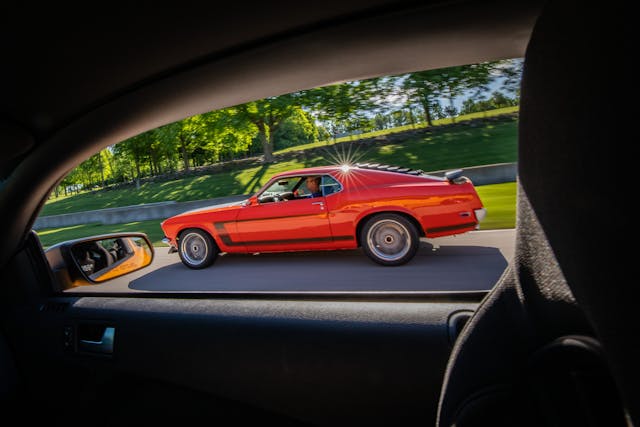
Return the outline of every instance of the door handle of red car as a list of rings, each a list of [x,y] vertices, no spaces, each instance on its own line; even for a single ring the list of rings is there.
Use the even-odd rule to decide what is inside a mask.
[[[321,209],[324,209],[324,203],[320,201],[321,202],[312,202],[312,205],[319,205]]]

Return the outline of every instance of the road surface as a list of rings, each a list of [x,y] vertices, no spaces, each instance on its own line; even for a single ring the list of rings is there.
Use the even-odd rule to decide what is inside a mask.
[[[422,291],[487,290],[494,285],[513,256],[515,243],[515,230],[476,231],[457,236],[429,239],[422,239],[420,249],[416,257],[407,264],[396,267],[386,267],[375,264],[360,250],[285,253],[271,254],[221,254],[212,267],[201,270],[190,270],[181,263],[177,253],[169,254],[166,247],[155,247],[155,257],[151,266],[106,283],[76,289],[83,292],[183,292],[240,291]]]

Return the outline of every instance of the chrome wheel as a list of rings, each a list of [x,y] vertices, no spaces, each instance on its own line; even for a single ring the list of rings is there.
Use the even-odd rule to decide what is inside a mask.
[[[211,235],[202,229],[191,228],[181,232],[178,238],[179,252],[180,258],[184,265],[192,269],[203,269],[213,264],[216,259],[219,252],[219,248]]]
[[[376,263],[387,266],[396,266],[404,264],[413,258],[418,251],[420,235],[416,226],[410,219],[400,214],[390,212],[377,214],[366,221],[359,236],[359,242],[367,256]]]
[[[366,238],[369,247],[375,256],[386,261],[396,261],[402,259],[409,251],[411,247],[412,241],[411,235],[405,226],[397,221],[389,219],[377,221],[368,231]]]
[[[180,244],[180,250],[182,251],[182,255],[191,265],[198,265],[207,258],[207,254],[209,251],[207,248],[207,244],[199,234],[195,233],[190,233],[182,238],[182,242]]]

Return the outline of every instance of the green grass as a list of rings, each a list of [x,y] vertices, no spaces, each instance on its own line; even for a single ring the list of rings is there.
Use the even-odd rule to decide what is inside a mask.
[[[476,189],[487,211],[487,217],[481,222],[480,229],[485,230],[496,229],[515,228],[516,208],[516,182],[507,183],[479,186]]]
[[[90,224],[52,229],[44,229],[37,232],[43,246],[47,247],[63,241],[95,235],[119,232],[144,232],[149,236],[154,246],[166,246],[161,241],[163,235],[160,225],[161,220],[144,221],[113,225]],[[503,183],[476,187],[480,197],[487,211],[487,216],[481,224],[481,230],[515,228],[515,211],[516,189],[516,183]]]
[[[388,129],[363,133],[356,136],[349,136],[337,138],[336,140],[328,140],[291,147],[273,152],[276,154],[281,154],[294,151],[298,151],[313,148],[326,147],[337,143],[346,142],[350,142],[356,138],[359,139],[373,138],[379,136],[387,135],[414,129],[420,129],[428,127],[426,123],[419,123],[414,125],[406,125]],[[461,122],[473,119],[493,117],[505,114],[513,113],[518,111],[519,107],[516,106],[512,107],[508,107],[482,112],[468,114],[458,116],[454,121]],[[433,126],[448,124],[453,123],[450,118],[433,120]]]
[[[141,221],[122,224],[104,225],[97,223],[78,225],[66,227],[44,229],[37,231],[38,236],[43,246],[46,247],[68,240],[104,234],[120,232],[144,232],[149,238],[154,246],[167,246],[160,241],[164,236],[160,224],[161,220],[149,220],[147,221]]]
[[[178,202],[205,199],[223,196],[253,193],[274,173],[303,166],[300,162],[291,161],[234,171],[202,176],[183,178],[171,181],[141,184],[140,189],[133,187],[100,191],[93,193],[86,193],[50,200],[44,207],[39,215],[44,216],[134,205],[172,200]]]
[[[517,122],[510,121],[474,127],[462,127],[443,130],[429,136],[417,136],[399,143],[366,146],[357,142],[325,147],[323,152],[305,160],[294,160],[203,176],[189,177],[167,182],[145,183],[138,190],[133,187],[87,193],[49,200],[39,215],[44,216],[173,200],[179,202],[242,194],[251,194],[257,191],[273,174],[298,168],[339,163],[350,160],[354,162],[376,162],[404,166],[429,171],[517,161]]]

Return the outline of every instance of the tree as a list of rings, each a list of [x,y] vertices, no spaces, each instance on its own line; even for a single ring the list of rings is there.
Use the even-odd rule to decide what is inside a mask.
[[[196,115],[185,119],[177,123],[177,127],[167,129],[168,133],[173,131],[178,144],[178,148],[182,158],[183,164],[183,169],[187,172],[190,168],[190,161],[194,151],[195,151],[199,140],[203,138],[203,134],[205,131],[202,120],[200,115]]]
[[[227,108],[202,115],[204,120],[205,130],[204,136],[206,141],[203,146],[204,151],[207,153],[211,161],[217,162],[227,158],[231,159],[246,153],[249,150],[253,140],[258,133],[258,129],[253,123],[249,121],[245,115],[236,108]]]
[[[453,100],[465,91],[472,90],[477,94],[487,90],[489,84],[495,77],[493,73],[496,63],[482,63],[450,67],[442,69],[421,71],[407,74],[403,81],[402,86],[407,92],[409,98],[417,102],[422,106],[427,124],[432,127],[433,114],[439,98],[448,98],[449,104],[444,110],[452,119],[457,112]]]
[[[244,121],[248,121],[255,125],[258,130],[258,134],[263,150],[264,158],[264,162],[269,163],[273,161],[274,136],[282,123],[294,113],[296,106],[296,94],[287,94],[247,103],[235,107],[235,120]]]
[[[518,100],[515,98],[510,98],[501,92],[497,91],[494,91],[490,99],[476,101],[472,98],[465,100],[462,106],[462,113],[467,114],[477,112],[481,112],[501,108],[518,105]]]
[[[370,79],[368,80],[358,81],[316,88],[298,93],[298,101],[315,116],[329,131],[335,140],[339,132],[351,133],[364,130],[363,127],[371,127],[367,113],[376,108],[378,96],[382,87],[380,79]]]
[[[314,142],[318,140],[318,130],[311,115],[298,106],[296,106],[294,111],[291,116],[286,119],[275,133],[274,138],[274,149],[281,149],[298,145]]]
[[[433,117],[432,115],[433,107],[440,93],[440,85],[439,87],[440,73],[438,70],[427,70],[407,74],[402,83],[402,87],[406,90],[409,99],[420,104],[424,112],[426,122],[428,126],[433,126]]]
[[[134,136],[120,143],[114,147],[114,152],[118,155],[126,157],[132,160],[135,168],[135,177],[138,183],[141,176],[142,163],[145,161],[148,155],[148,148],[152,139],[151,131]]]
[[[524,60],[521,57],[516,59],[512,59],[500,61],[496,63],[495,72],[499,78],[503,78],[502,89],[508,94],[513,94],[516,100],[519,98],[520,86],[522,76]]]

